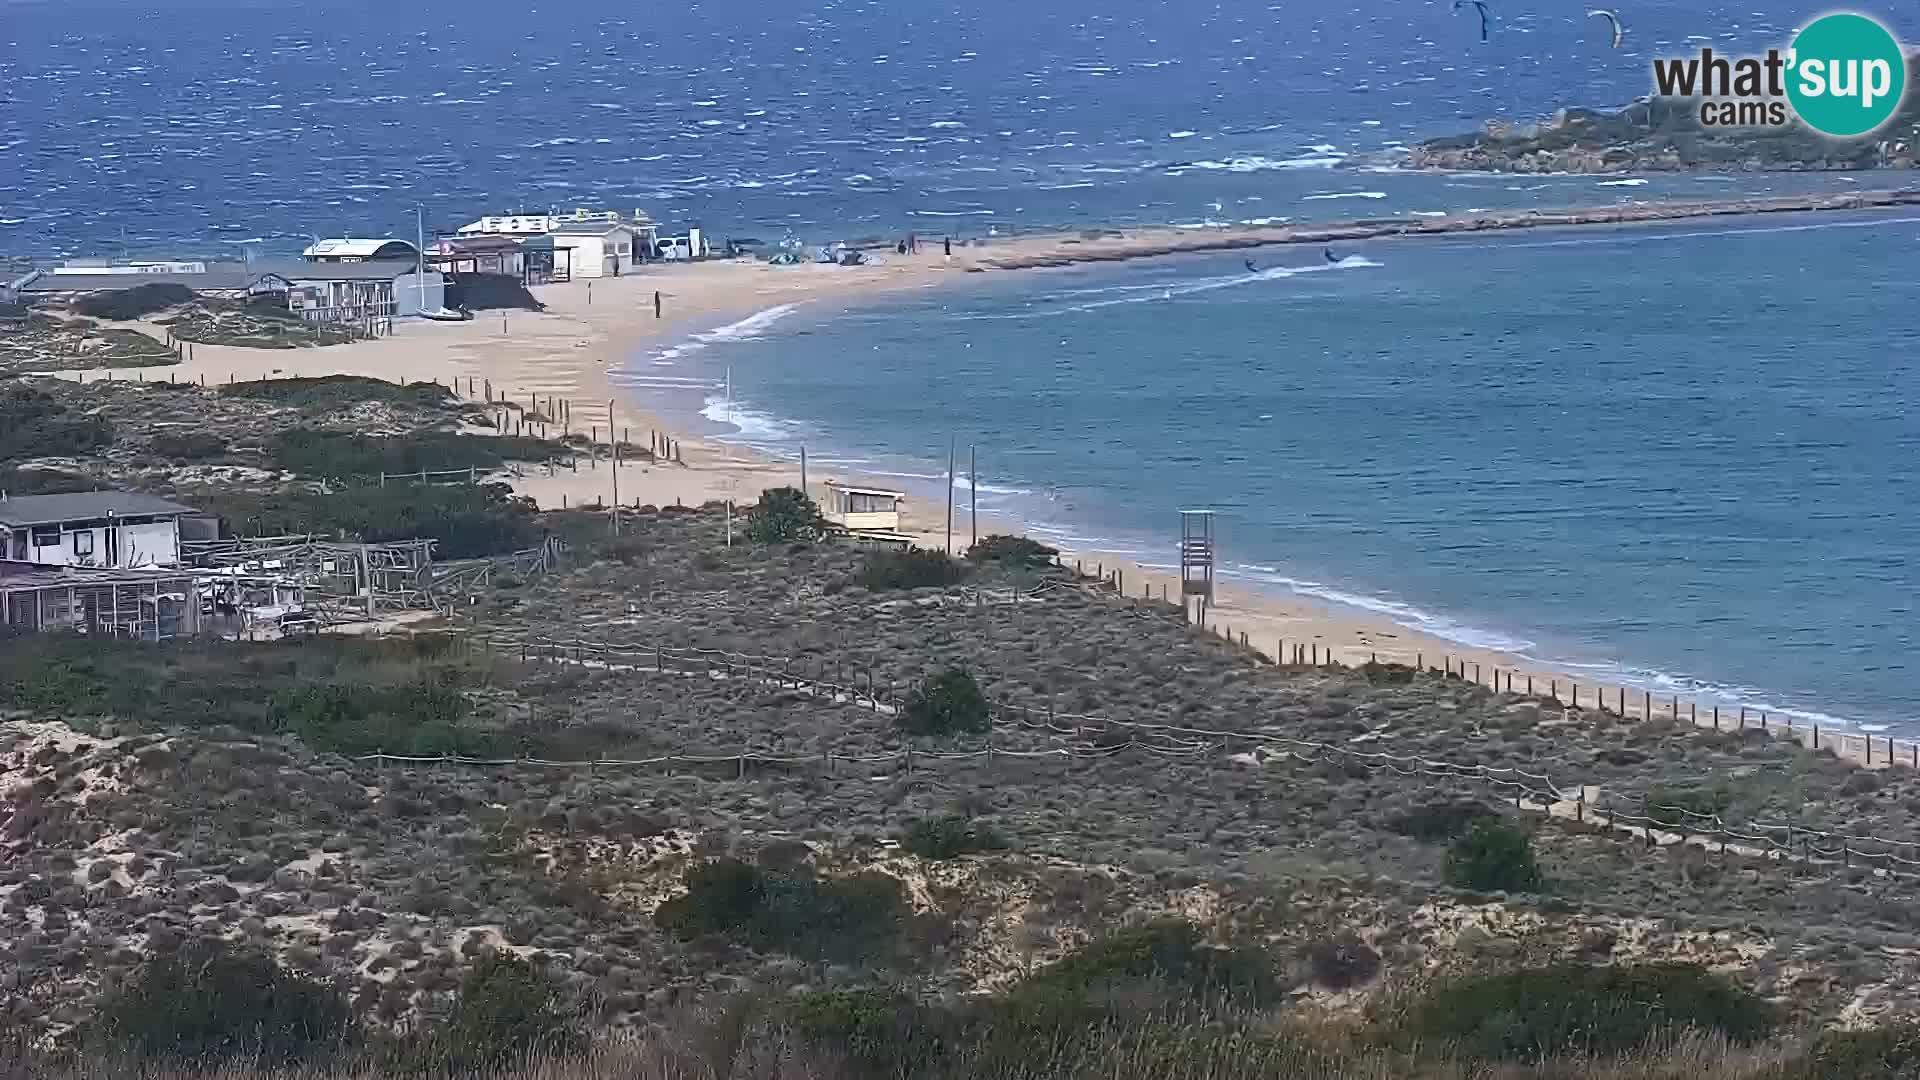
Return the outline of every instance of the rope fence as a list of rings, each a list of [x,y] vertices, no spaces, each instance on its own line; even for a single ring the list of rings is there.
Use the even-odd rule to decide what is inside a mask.
[[[1175,761],[1239,756],[1245,765],[1248,752],[1267,748],[1302,764],[1333,760],[1408,777],[1428,777],[1479,783],[1518,809],[1643,837],[1649,846],[1678,842],[1763,859],[1866,867],[1887,872],[1920,873],[1920,841],[1811,828],[1790,823],[1728,821],[1721,815],[1651,801],[1649,794],[1610,790],[1598,785],[1562,785],[1547,773],[1481,763],[1356,749],[1352,746],[1261,732],[1226,730],[1137,721],[999,703],[991,705],[987,744],[974,749],[937,751],[908,747],[878,755],[774,755],[744,750],[708,755],[672,754],[634,759],[569,760],[368,754],[356,760],[407,765],[612,769],[734,766],[742,779],[751,767],[800,768],[818,765],[831,775],[841,766],[894,766],[910,776],[915,769],[950,761],[1038,760],[1099,761],[1132,751]],[[865,688],[845,663],[714,649],[458,634],[471,648],[532,663],[550,663],[758,682],[893,716],[901,710],[895,687],[867,675]],[[993,727],[1038,731],[1071,744],[1042,750],[1011,750],[993,744]]]

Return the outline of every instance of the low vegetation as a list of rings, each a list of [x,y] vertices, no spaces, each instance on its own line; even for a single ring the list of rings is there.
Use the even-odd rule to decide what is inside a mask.
[[[196,1061],[252,1060],[270,1066],[328,1058],[346,1047],[354,1027],[348,1003],[337,990],[281,968],[270,956],[234,949],[225,943],[200,941],[175,952],[150,958],[127,985],[111,989],[100,999],[90,1036],[98,1047],[130,1051],[139,1057]]]
[[[90,294],[77,299],[72,306],[75,312],[86,317],[114,321],[134,320],[191,302],[198,295],[188,286],[171,283],[146,283],[130,288]]]
[[[965,580],[968,574],[966,565],[939,551],[913,548],[903,551],[880,550],[868,553],[855,582],[872,591],[900,590],[947,587]]]
[[[987,823],[960,815],[948,814],[916,819],[910,823],[904,834],[902,845],[907,851],[926,859],[938,861],[954,859],[964,855],[997,850],[1006,847],[1005,841]]]
[[[435,540],[434,558],[442,560],[480,557],[522,550],[539,544],[543,534],[530,500],[514,496],[504,484],[419,485],[396,479],[385,486],[355,486],[328,493],[296,488],[272,492],[211,492],[194,494],[193,501],[219,515],[229,535],[258,536],[310,535],[320,538],[374,543],[418,539]]]
[[[1002,566],[1024,568],[1036,568],[1050,566],[1059,553],[1057,549],[1023,536],[995,534],[981,539],[967,551],[966,558],[972,562],[997,564]]]
[[[913,687],[897,719],[897,725],[904,732],[915,735],[943,736],[988,730],[991,720],[990,705],[976,679],[966,669],[954,668],[935,675]]]
[[[54,397],[24,381],[14,380],[0,384],[0,461],[47,457],[69,457],[85,455],[111,443],[114,436],[113,426],[104,419],[80,413]]]
[[[810,541],[818,539],[822,532],[824,524],[817,506],[809,496],[795,488],[777,487],[763,492],[758,501],[748,512],[747,534],[754,543],[773,544]]]
[[[332,375],[312,378],[280,378],[232,383],[217,387],[217,393],[226,397],[265,401],[294,408],[331,410],[371,402],[431,409],[445,408],[453,404],[455,398],[448,388],[432,382],[397,383],[361,376]]]
[[[750,948],[847,963],[887,963],[897,958],[903,929],[912,916],[903,884],[891,875],[870,871],[843,877],[815,877],[801,873],[764,869],[728,857],[689,866],[684,878],[684,893],[663,903],[654,914],[657,926],[686,940],[712,935],[729,938]]]
[[[1532,892],[1541,888],[1543,881],[1528,836],[1524,831],[1497,820],[1482,820],[1474,823],[1454,843],[1448,854],[1445,871],[1449,883],[1461,888],[1482,892]]]
[[[395,436],[370,436],[352,432],[302,428],[283,433],[274,442],[268,455],[274,467],[307,476],[343,481],[373,481],[384,475],[402,477],[411,473],[468,470],[493,471],[512,461],[546,461],[556,456],[556,447],[543,439],[515,436],[486,436],[447,431],[423,430]]]
[[[1402,1046],[1435,1049],[1471,1059],[1526,1062],[1571,1053],[1606,1056],[1628,1053],[1691,1031],[1711,1033],[1737,1043],[1751,1043],[1770,1034],[1776,1022],[1775,1010],[1763,999],[1697,966],[1665,963],[1613,966],[1565,964],[1446,981],[1425,993],[1394,1026],[1394,1036]]]
[[[218,458],[226,454],[228,449],[228,442],[219,435],[205,432],[189,431],[174,432],[159,432],[149,438],[148,447],[151,452],[159,457],[188,462],[203,461]]]

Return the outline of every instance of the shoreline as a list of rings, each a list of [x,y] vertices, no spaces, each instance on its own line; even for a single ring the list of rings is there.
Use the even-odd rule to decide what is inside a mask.
[[[778,267],[739,261],[655,266],[625,277],[540,287],[547,312],[490,312],[469,323],[407,325],[396,337],[327,348],[280,350],[196,346],[190,362],[145,372],[205,382],[344,374],[449,385],[466,398],[466,381],[491,386],[495,398],[555,397],[573,402],[574,429],[623,428],[623,440],[646,446],[649,430],[668,432],[681,441],[684,464],[623,463],[616,478],[608,460],[595,455],[577,470],[521,477],[512,486],[547,509],[611,499],[616,481],[621,505],[754,501],[766,487],[798,484],[797,464],[714,435],[682,435],[637,396],[645,386],[622,385],[622,374],[670,378],[689,389],[711,389],[713,382],[647,358],[648,348],[686,348],[786,305],[837,301],[860,304],[905,288],[937,288],[973,271],[1033,269],[1290,243],[1322,243],[1328,235],[1410,236],[1559,225],[1610,225],[1810,210],[1869,210],[1920,204],[1920,191],[1593,208],[1571,223],[1560,214],[1457,215],[1449,219],[1230,230],[1143,229],[1102,241],[1098,253],[1070,251],[1087,242],[1058,234],[1000,238],[988,245],[956,247],[951,263],[941,255],[887,256],[879,265]],[[1483,682],[1501,679],[1567,700],[1573,683],[1582,708],[1595,707],[1596,683],[1571,660],[1558,663],[1464,644],[1400,623],[1384,613],[1222,575],[1205,625],[1283,663],[1316,658],[1357,666],[1372,659],[1454,670]],[[1062,548],[1062,562],[1112,577],[1128,595],[1179,596],[1178,572],[1143,566],[1138,557],[1099,549],[1098,543]],[[902,528],[936,550],[944,547],[944,509],[936,500],[909,500]],[[1623,706],[1628,715],[1691,715],[1689,695],[1632,689]],[[855,468],[821,468],[817,459],[807,485],[817,497],[826,479],[908,486]],[[1023,532],[1044,524],[983,513],[980,533]],[[965,549],[965,488],[959,488],[954,546]],[[1607,709],[1618,712],[1622,679],[1605,686]],[[666,318],[652,318],[653,290],[666,296]],[[95,371],[67,371],[57,377],[116,377]],[[1821,714],[1798,709],[1789,723]],[[1702,726],[1711,713],[1695,704]]]

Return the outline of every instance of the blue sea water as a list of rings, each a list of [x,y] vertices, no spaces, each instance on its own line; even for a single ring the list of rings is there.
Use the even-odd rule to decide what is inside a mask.
[[[1846,186],[1833,177],[1654,178],[1646,187],[1601,188],[1592,178],[1459,181],[1326,171],[1338,156],[1473,128],[1489,116],[1540,117],[1563,105],[1618,105],[1650,91],[1649,58],[1714,44],[1725,49],[1779,45],[1815,8],[1768,0],[1645,0],[1632,6],[1624,48],[1607,48],[1605,23],[1560,0],[1500,0],[1488,42],[1473,11],[1444,0],[1353,0],[1338,4],[1221,0],[1200,3],[802,0],[777,6],[722,0],[639,6],[602,0],[523,3],[213,0],[0,0],[0,254],[19,256],[216,253],[256,240],[265,251],[297,248],[311,235],[412,234],[414,207],[425,207],[429,227],[454,227],[488,211],[593,205],[645,206],[665,221],[775,240],[789,228],[809,242],[902,231],[1335,217],[1692,194]]]
[[[1249,276],[1235,256],[970,280],[965,287],[855,311],[803,308],[636,360],[644,394],[693,416],[732,363],[748,440],[790,450],[798,440],[891,470],[936,477],[947,434],[982,444],[992,504],[1074,534],[1159,551],[1174,506],[1205,500],[1224,510],[1225,551],[1245,576],[1368,605],[1435,632],[1597,666],[1610,679],[1715,688],[1736,699],[1884,724],[1904,721],[1914,639],[1913,223],[1880,219],[1370,244],[1333,269],[1309,253],[1260,255],[1277,266]],[[1347,4],[804,0],[778,6],[714,0],[669,5],[227,0],[0,0],[0,258],[293,250],[313,235],[410,233],[415,206],[438,228],[510,207],[643,206],[668,224],[806,243],[908,232],[1006,233],[1061,226],[1306,220],[1846,188],[1904,180],[1824,175],[1588,177],[1430,176],[1331,167],[1338,158],[1570,105],[1617,105],[1647,92],[1651,56],[1775,46],[1821,8],[1767,0],[1645,0],[1632,6],[1621,51],[1579,4],[1499,0],[1488,42],[1451,0],[1351,0]],[[1874,10],[1908,40],[1910,12]]]
[[[704,408],[711,430],[790,456],[799,445],[863,472],[899,475],[938,501],[948,439],[980,446],[983,509],[1023,517],[1078,547],[1170,560],[1180,507],[1214,507],[1228,569],[1243,579],[1361,607],[1460,642],[1520,652],[1603,681],[1876,728],[1911,721],[1920,571],[1912,558],[1920,525],[1919,281],[1911,274],[1920,216],[1891,213],[1868,217],[1753,219],[1688,227],[1342,244],[1332,264],[1317,250],[1268,249],[1249,273],[1239,253],[1024,275],[994,275],[857,310],[800,306],[634,364],[636,390],[681,413]],[[717,389],[730,371],[732,408]]]

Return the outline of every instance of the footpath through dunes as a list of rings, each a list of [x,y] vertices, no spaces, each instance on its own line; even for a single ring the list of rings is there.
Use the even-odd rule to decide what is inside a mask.
[[[1674,201],[1452,214],[1437,217],[1375,218],[1295,225],[1194,228],[1165,227],[1133,230],[1091,230],[1075,235],[1046,236],[1015,240],[1010,253],[979,256],[969,270],[1017,270],[1124,261],[1172,254],[1213,252],[1287,245],[1319,245],[1406,236],[1440,236],[1464,233],[1561,227],[1639,225],[1712,217],[1730,217],[1788,213],[1822,213],[1883,209],[1920,205],[1920,188],[1827,194],[1747,197],[1694,201]]]

